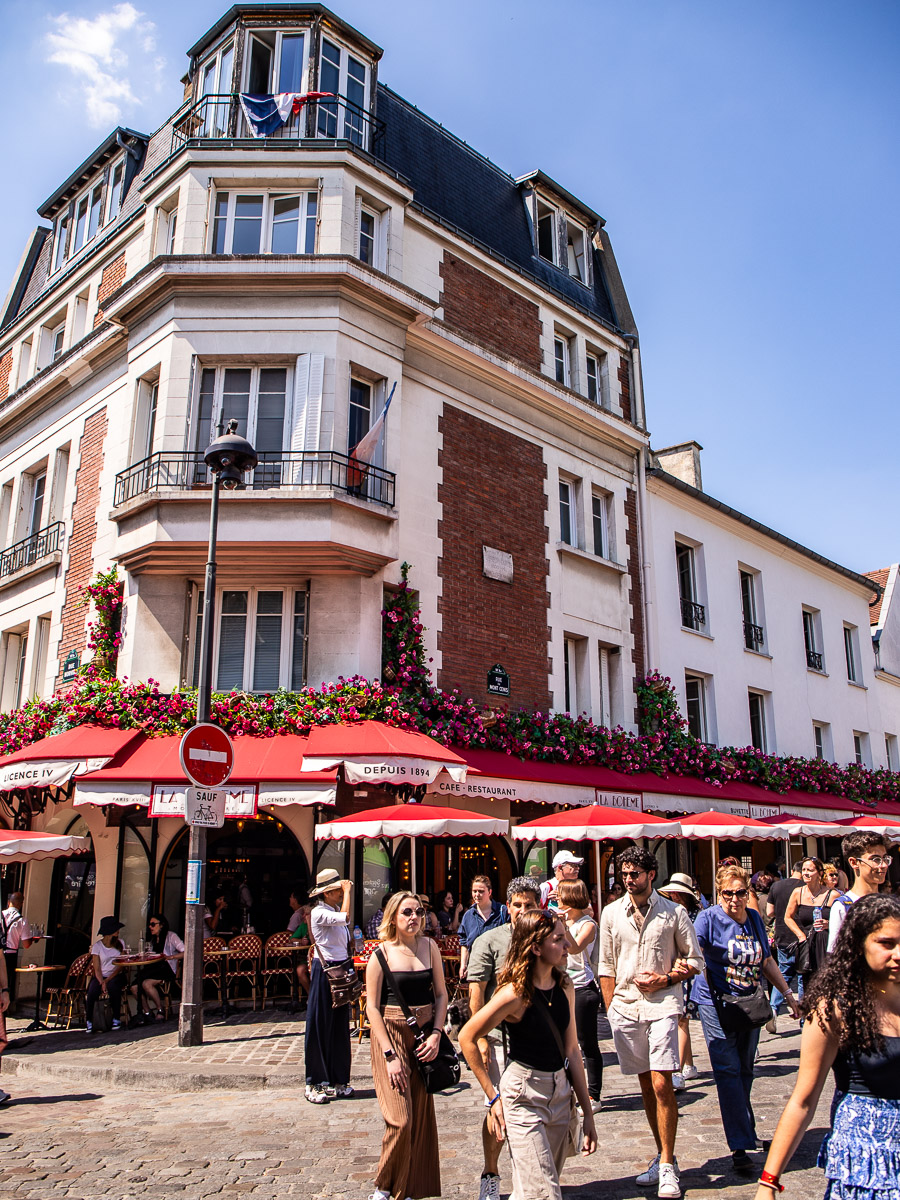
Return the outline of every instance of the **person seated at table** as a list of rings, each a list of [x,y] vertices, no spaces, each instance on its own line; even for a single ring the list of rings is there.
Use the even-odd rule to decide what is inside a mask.
[[[441,928],[442,937],[457,932],[463,911],[464,911],[462,903],[455,903],[453,893],[448,890],[436,893],[433,907]]]
[[[88,985],[85,1000],[86,1032],[93,1033],[93,1015],[97,999],[101,996],[109,998],[112,1010],[112,1029],[118,1029],[121,1023],[119,1017],[122,993],[126,982],[125,970],[117,963],[124,946],[116,935],[123,925],[114,915],[101,918],[98,931],[98,939],[91,947],[93,974]]]
[[[379,908],[366,924],[366,938],[372,940],[378,939],[379,931],[382,921],[385,909],[392,894],[389,890],[383,896],[381,900],[381,904]]]
[[[151,953],[166,955],[162,960],[151,963],[140,969],[136,983],[128,990],[137,997],[145,1020],[155,1019],[159,1021],[164,1019],[163,1007],[158,989],[161,983],[177,983],[178,963],[183,960],[185,947],[181,938],[171,930],[167,917],[160,914],[150,917],[149,924]]]
[[[289,903],[292,910],[292,915],[288,922],[287,931],[292,934],[295,942],[298,946],[310,946],[310,940],[309,933],[310,905],[301,902],[302,889],[297,888],[290,894]],[[301,1008],[305,1006],[304,991],[308,997],[310,986],[310,975],[308,963],[301,956],[295,968],[299,989],[301,989],[300,1002]]]
[[[228,908],[227,900],[221,887],[210,892],[207,898],[207,904],[204,910],[203,938],[206,940],[217,935],[220,930],[220,922],[223,929],[225,923],[221,920],[223,912]]]

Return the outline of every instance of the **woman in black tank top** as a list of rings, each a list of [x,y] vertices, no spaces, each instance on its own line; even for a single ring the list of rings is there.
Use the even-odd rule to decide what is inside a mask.
[[[813,1115],[829,1070],[834,1068],[835,1086],[831,1131],[824,1140],[818,1159],[826,1174],[825,1200],[895,1200],[900,1193],[900,897],[874,894],[860,898],[849,909],[826,965],[814,977],[802,1004],[808,1016],[802,1035],[800,1065],[796,1086],[775,1132],[756,1200],[771,1200],[780,1188],[779,1175],[789,1161]]]
[[[440,1195],[440,1158],[433,1099],[413,1058],[430,1061],[436,1057],[447,1006],[447,994],[440,951],[432,939],[424,935],[424,908],[416,894],[402,892],[389,897],[380,928],[381,946],[370,958],[366,972],[367,1013],[370,1025],[370,1046],[374,1083],[385,1124],[380,1160],[375,1177],[375,1190],[370,1200],[390,1200],[391,1196],[416,1199]],[[407,1023],[400,1002],[401,998],[413,1013],[419,1028],[429,1033],[422,1047],[416,1048],[416,1034]],[[400,996],[389,988],[381,962],[386,963]]]
[[[522,911],[513,926],[509,951],[493,997],[459,1032],[460,1048],[489,1100],[489,1128],[498,1141],[508,1139],[516,1196],[563,1200],[558,1177],[569,1148],[569,1132],[576,1096],[583,1112],[584,1154],[596,1150],[596,1131],[576,1030],[574,988],[565,971],[568,954],[565,929],[558,915],[540,911]],[[509,1042],[509,1060],[498,1090],[493,1086],[476,1043],[505,1021]]]

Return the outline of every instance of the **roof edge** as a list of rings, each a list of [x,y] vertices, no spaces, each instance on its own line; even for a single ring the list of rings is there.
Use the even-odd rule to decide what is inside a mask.
[[[300,15],[308,13],[316,19],[327,18],[335,22],[337,26],[355,37],[378,61],[383,56],[383,49],[327,7],[318,3],[293,2],[282,0],[274,3],[238,3],[231,6],[186,52],[191,61],[191,71],[196,57],[230,25],[244,16],[289,15]]]
[[[605,223],[605,219],[548,175],[540,168],[516,178],[515,182],[520,187],[537,185],[552,193],[565,204],[577,210],[581,215],[585,216],[595,225],[602,227]]]
[[[0,313],[0,332],[15,320],[19,307],[46,238],[51,232],[50,227],[38,226],[33,231],[28,240]]]
[[[118,126],[109,135],[38,208],[38,215],[46,219],[51,219],[57,204],[90,168],[96,165],[98,159],[118,144],[118,136],[122,135],[143,142],[145,147],[149,142],[151,135],[141,133],[126,127]]]

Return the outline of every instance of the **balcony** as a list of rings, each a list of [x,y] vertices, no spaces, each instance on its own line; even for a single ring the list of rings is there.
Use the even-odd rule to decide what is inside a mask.
[[[823,654],[807,648],[806,655],[808,669],[821,672],[824,670],[823,659]]]
[[[692,600],[681,597],[681,608],[682,626],[695,631],[701,631],[705,625],[705,606]]]
[[[765,640],[763,627],[747,621],[744,621],[744,636],[745,646],[748,650],[759,651],[762,649]]]
[[[55,522],[12,545],[0,555],[0,579],[13,575],[27,568],[46,564],[42,561],[61,552],[63,540],[63,522]]]
[[[249,141],[263,145],[270,142],[299,142],[313,140],[343,141],[374,154],[382,147],[385,131],[385,123],[373,117],[369,112],[341,96],[308,102],[282,126],[264,138],[254,137],[244,115],[238,94],[205,95],[194,104],[173,125],[171,154],[175,154],[186,146],[200,146],[209,141]]]
[[[390,507],[394,506],[395,474],[370,464],[358,462],[339,452],[260,452],[258,467],[247,476],[247,485],[238,491],[258,491],[283,488],[334,489],[359,499]],[[200,452],[157,452],[117,474],[113,504],[118,507],[146,493],[169,489],[189,489],[211,487],[212,478]]]

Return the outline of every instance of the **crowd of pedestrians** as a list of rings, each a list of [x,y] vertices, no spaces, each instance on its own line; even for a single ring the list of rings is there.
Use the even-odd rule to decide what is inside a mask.
[[[616,856],[616,889],[599,912],[579,872],[584,860],[568,850],[554,856],[550,880],[534,873],[512,879],[503,898],[495,898],[489,876],[474,877],[469,908],[445,890],[431,899],[408,892],[386,894],[369,929],[381,944],[368,960],[365,979],[373,1080],[386,1127],[371,1200],[411,1200],[440,1195],[440,1142],[428,1069],[438,1057],[449,1001],[438,937],[458,930],[470,1016],[459,1031],[460,1050],[485,1095],[478,1200],[499,1200],[501,1151],[507,1146],[515,1200],[562,1200],[560,1176],[567,1155],[594,1153],[602,1110],[603,1063],[598,1038],[598,1014],[605,1011],[621,1073],[635,1078],[657,1153],[634,1183],[670,1200],[683,1195],[676,1152],[679,1113],[676,1095],[696,1075],[690,1021],[699,1022],[708,1051],[725,1138],[735,1171],[752,1175],[759,1145],[751,1096],[761,1026],[776,1034],[779,1013],[803,1023],[799,1075],[760,1176],[758,1200],[767,1200],[783,1188],[779,1178],[803,1136],[831,1069],[836,1081],[833,1121],[819,1158],[826,1175],[825,1200],[900,1200],[900,899],[881,893],[892,858],[882,837],[861,831],[846,836],[841,846],[853,883],[832,863],[805,857],[785,879],[773,863],[751,877],[737,859],[720,860],[709,903],[688,874],[676,873],[658,886],[658,859],[637,845]],[[306,1044],[306,1098],[318,1104],[351,1096],[349,1006],[335,1000],[333,971],[352,966],[351,882],[326,869],[310,893],[311,910],[291,900],[311,944]],[[109,990],[112,979],[103,975],[104,949],[96,947],[97,985]],[[117,931],[101,929],[103,944]]]

